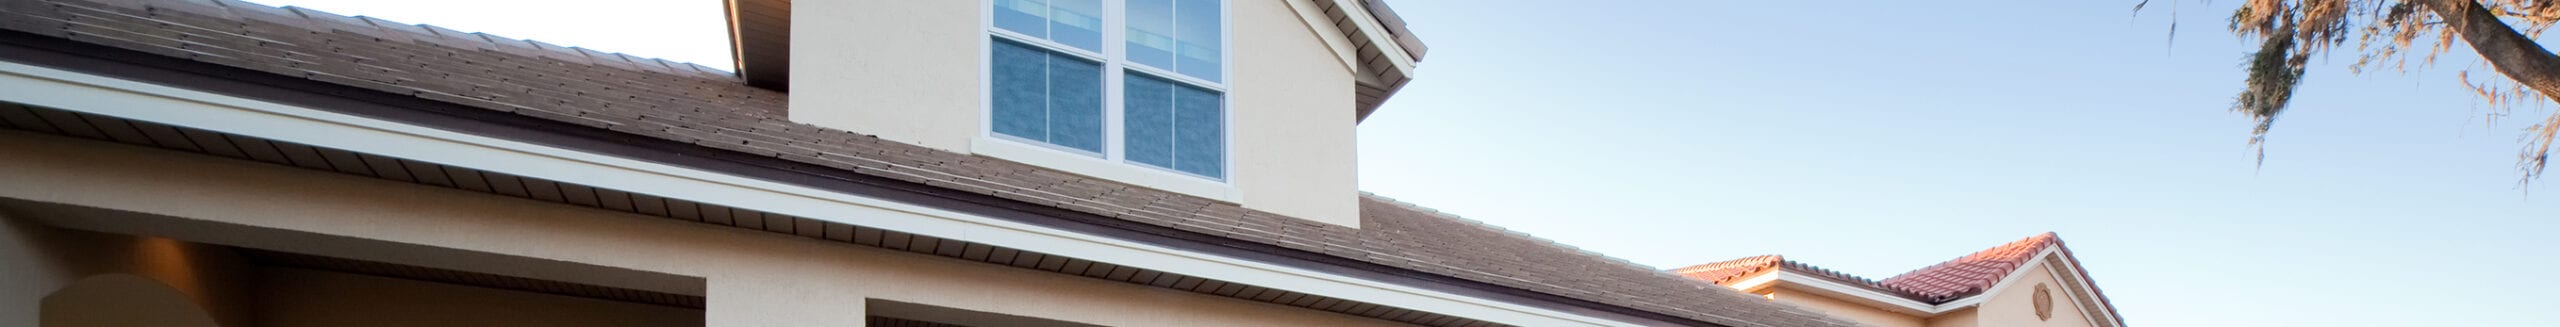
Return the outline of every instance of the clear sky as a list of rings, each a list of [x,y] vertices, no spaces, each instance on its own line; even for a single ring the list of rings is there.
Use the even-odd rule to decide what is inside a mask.
[[[2230,6],[2162,0],[2137,18],[2130,10],[2135,1],[1667,1],[1394,0],[1394,5],[1432,49],[1413,82],[1360,128],[1361,184],[1367,190],[1661,268],[1771,253],[1877,279],[2045,231],[2060,232],[2131,324],[2146,326],[2560,326],[2560,285],[2549,282],[2560,261],[2560,195],[2519,190],[2514,167],[2522,128],[2548,112],[2526,107],[2511,121],[2488,125],[2483,107],[2460,88],[2449,69],[2355,76],[2343,68],[2355,58],[2341,54],[2317,62],[2290,112],[2278,122],[2262,169],[2252,164],[2245,117],[2226,110],[2242,79],[2239,60],[2248,46],[2223,30]],[[484,1],[262,0],[724,67],[728,61],[718,1]],[[2442,68],[2473,65],[2468,49],[2456,48]],[[2168,40],[2171,5],[2184,6],[2176,42]]]

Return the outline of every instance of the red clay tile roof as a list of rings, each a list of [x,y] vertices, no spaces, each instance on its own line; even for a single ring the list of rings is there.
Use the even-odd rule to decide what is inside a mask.
[[[1719,284],[1727,284],[1735,278],[1749,275],[1779,266],[1785,259],[1778,255],[1761,255],[1720,262],[1702,264],[1673,269],[1672,273],[1688,278]]]
[[[1296,219],[1228,203],[1069,174],[1025,164],[877,139],[872,136],[787,121],[787,94],[747,86],[735,76],[701,66],[369,18],[349,17],[298,8],[278,8],[227,0],[0,0],[0,28],[75,41],[321,81],[753,155],[771,157],[1102,216],[1627,308],[1720,325],[1784,327],[1850,326],[1854,323],[1513,232],[1372,195],[1361,196],[1362,227],[1352,228]]]
[[[1945,300],[1978,294],[1990,288],[2012,272],[2021,268],[2037,254],[2048,248],[2061,245],[2061,241],[2054,233],[2048,232],[1991,248],[1945,262],[1884,279],[1879,283],[1896,290],[1936,300]]]
[[[2014,271],[2020,269],[2037,254],[2048,248],[2060,247],[2062,243],[2056,234],[2047,232],[1881,280],[1870,279],[1784,258],[1777,255],[1764,255],[1674,269],[1670,272],[1690,278],[1729,286],[1736,278],[1772,268],[1784,269],[1929,303],[1942,303],[1984,292]]]

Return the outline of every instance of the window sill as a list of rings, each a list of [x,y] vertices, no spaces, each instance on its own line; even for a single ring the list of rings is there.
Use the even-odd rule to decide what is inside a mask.
[[[1120,162],[1043,146],[981,135],[972,139],[971,152],[982,155],[1133,185],[1234,203],[1241,203],[1241,191],[1229,183],[1165,170],[1133,163]]]

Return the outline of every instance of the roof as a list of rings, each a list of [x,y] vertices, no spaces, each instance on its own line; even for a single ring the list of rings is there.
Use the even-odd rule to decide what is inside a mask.
[[[1283,251],[1347,259],[1400,269],[1406,273],[1436,275],[1666,316],[1696,323],[1732,326],[1849,326],[1853,323],[1708,284],[1375,195],[1361,196],[1362,227],[1352,228],[1292,218],[1229,203],[1080,176],[1019,163],[877,139],[869,135],[790,122],[785,118],[788,94],[749,86],[738,77],[702,66],[371,18],[343,16],[302,8],[278,8],[229,0],[0,0],[0,29],[336,84],[592,128],[598,133],[681,142],[743,155],[768,157],[891,179],[1268,246]]]
[[[1898,291],[1931,299],[1945,300],[1979,294],[1989,289],[2011,273],[2021,268],[2037,254],[2047,248],[2060,246],[2061,242],[2056,234],[2048,232],[1987,249],[1948,261],[1911,271],[1882,280],[1880,284]]]
[[[1724,284],[1736,278],[1746,276],[1776,267],[1785,259],[1779,255],[1761,255],[1720,262],[1702,264],[1674,269],[1670,272],[1684,277],[1713,283]]]
[[[2009,276],[2027,267],[2042,253],[2048,250],[2060,251],[2065,260],[2075,260],[2056,233],[2045,232],[1880,280],[1866,278],[1784,258],[1779,255],[1763,255],[1678,268],[1668,271],[1688,278],[1725,285],[1734,285],[1742,277],[1773,269],[1790,270],[1848,285],[1932,304],[1943,304],[1985,293]],[[2091,282],[2092,292],[2109,314],[2114,312],[2112,304]],[[2085,271],[2072,271],[2084,279],[2088,278]]]

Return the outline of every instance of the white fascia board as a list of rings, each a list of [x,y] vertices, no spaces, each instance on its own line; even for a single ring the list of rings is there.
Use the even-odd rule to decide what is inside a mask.
[[[10,62],[0,61],[0,101],[5,101],[430,162],[829,221],[1041,252],[1109,263],[1522,326],[1632,326],[1636,324],[1301,269],[1132,242],[963,213],[769,181],[366,118],[301,107]]]
[[[1323,12],[1316,2],[1321,0],[1288,0],[1284,1],[1301,19],[1313,33],[1317,35],[1338,58],[1348,72],[1357,74],[1360,66],[1356,58],[1357,54],[1349,40],[1349,33],[1340,30],[1338,26],[1332,23],[1332,19]]]
[[[1331,1],[1347,15],[1373,45],[1383,51],[1383,56],[1388,58],[1393,67],[1407,76],[1411,76],[1416,63],[1410,54],[1398,43],[1390,35],[1387,29],[1362,5],[1356,0],[1320,0]]]
[[[2096,316],[2084,317],[2090,320],[2091,326],[2114,327],[2122,326],[2121,321],[2116,320],[2117,314],[2112,306],[2108,305],[2100,296],[2094,283],[2086,276],[2081,274],[2084,270],[2080,267],[2076,257],[2070,256],[2068,252],[2050,251],[2054,254],[2065,259],[2056,261],[2069,271],[2052,271],[2056,279],[2070,283],[2078,284],[2082,290],[2086,290],[2093,294],[2088,294],[2088,298],[2094,301],[2101,301],[2101,303],[2081,303],[2078,296],[2065,296],[2084,308],[2095,308],[2104,316]],[[2072,295],[2070,289],[2065,289],[2066,295]]]
[[[1758,289],[1776,282],[1785,271],[1781,268],[1778,272],[1758,274],[1758,275],[1733,282],[1729,287],[1739,290],[1749,290]]]

